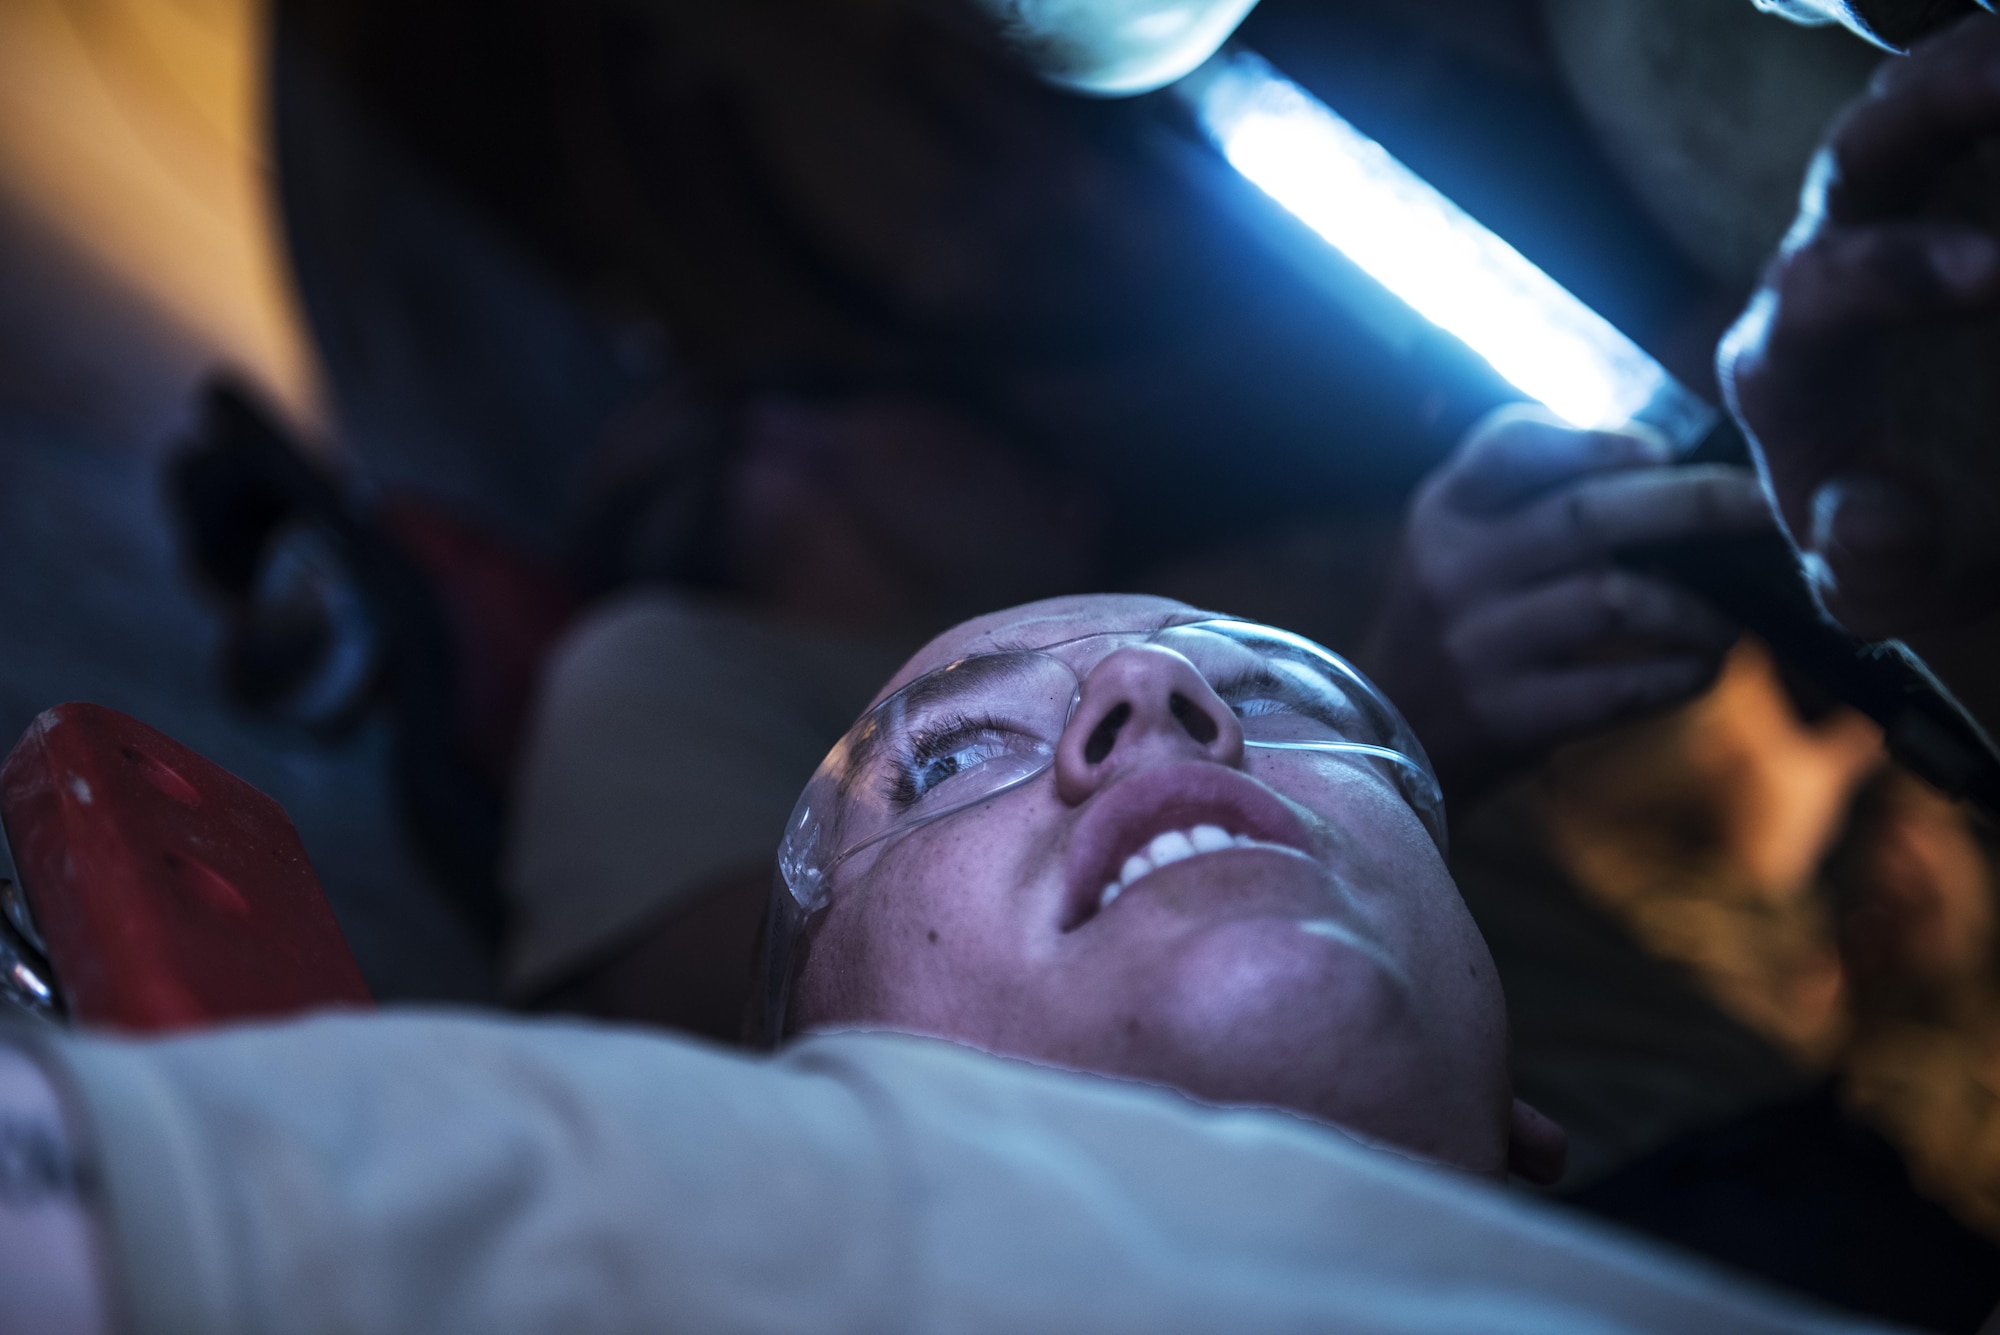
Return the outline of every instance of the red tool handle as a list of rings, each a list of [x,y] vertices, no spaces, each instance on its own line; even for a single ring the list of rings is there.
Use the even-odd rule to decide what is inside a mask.
[[[287,815],[271,798],[175,741],[116,711],[89,704],[64,704],[39,716],[0,767],[0,812],[20,880],[73,1022],[151,1033],[334,1005],[367,1006],[372,1000]]]

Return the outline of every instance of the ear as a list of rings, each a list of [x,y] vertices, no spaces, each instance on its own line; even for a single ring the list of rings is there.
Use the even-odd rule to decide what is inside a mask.
[[[1509,1172],[1537,1186],[1552,1186],[1561,1179],[1565,1171],[1568,1148],[1568,1135],[1561,1126],[1522,1100],[1515,1098],[1511,1112],[1508,1163]]]

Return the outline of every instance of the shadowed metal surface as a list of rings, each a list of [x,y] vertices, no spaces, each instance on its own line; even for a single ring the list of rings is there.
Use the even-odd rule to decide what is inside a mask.
[[[379,999],[482,1000],[491,994],[487,966],[423,882],[395,830],[387,773],[388,736],[372,725],[333,749],[233,712],[224,701],[214,662],[221,621],[181,569],[158,479],[159,461],[180,430],[206,356],[201,348],[100,279],[17,211],[0,206],[0,526],[7,556],[0,563],[0,738],[11,744],[38,712],[62,700],[88,700],[129,713],[194,748],[280,801],[296,824],[348,940]]]

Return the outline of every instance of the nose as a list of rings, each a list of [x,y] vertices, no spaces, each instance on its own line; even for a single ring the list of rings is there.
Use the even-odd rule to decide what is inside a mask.
[[[1205,759],[1240,769],[1244,754],[1243,732],[1234,714],[1187,659],[1158,645],[1131,645],[1120,648],[1101,660],[1082,681],[1078,708],[1058,743],[1055,760],[1058,793],[1067,804],[1079,805],[1118,774],[1136,764]]]

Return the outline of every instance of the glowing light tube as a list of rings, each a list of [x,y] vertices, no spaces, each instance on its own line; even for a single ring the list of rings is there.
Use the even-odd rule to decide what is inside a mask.
[[[1691,398],[1658,363],[1602,317],[1333,111],[1252,54],[1225,52],[1191,82],[1188,95],[1205,130],[1235,169],[1426,319],[1456,336],[1515,387],[1578,427],[1608,427],[1630,421],[1658,398]]]

